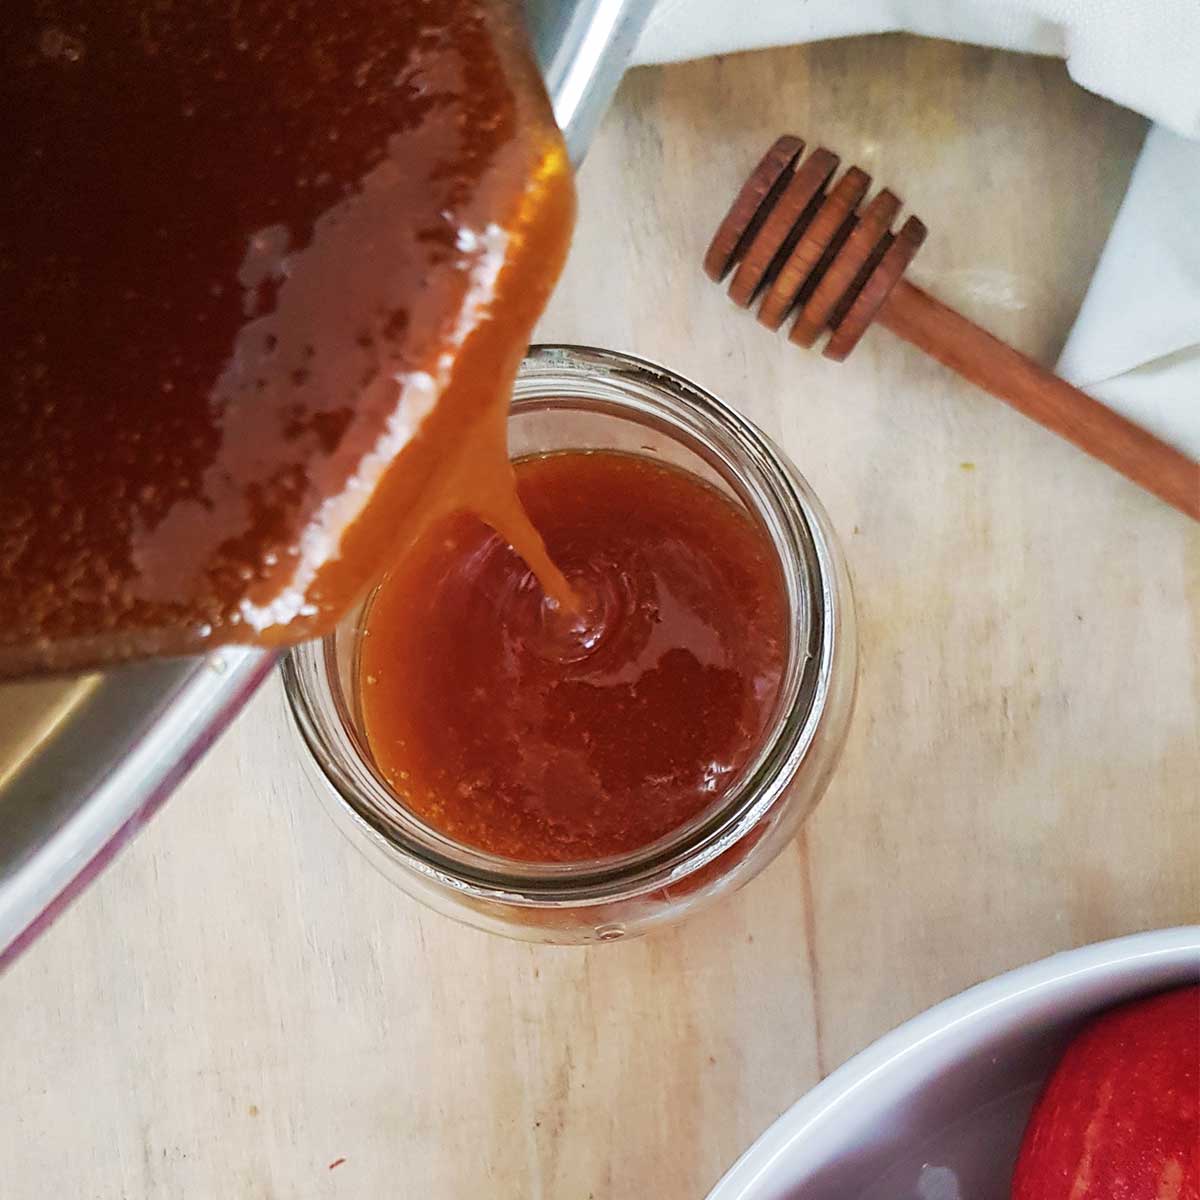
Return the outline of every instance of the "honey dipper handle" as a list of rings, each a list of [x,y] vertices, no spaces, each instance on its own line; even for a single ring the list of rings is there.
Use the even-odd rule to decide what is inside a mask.
[[[1200,464],[1010,347],[918,287],[901,278],[885,301],[877,317],[881,324],[979,386],[1200,522]]]

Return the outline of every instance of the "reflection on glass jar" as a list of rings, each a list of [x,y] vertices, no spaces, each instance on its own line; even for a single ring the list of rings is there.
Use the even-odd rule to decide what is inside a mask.
[[[315,786],[338,824],[375,864],[404,890],[439,910],[481,928],[529,940],[572,943],[615,940],[678,919],[757,874],[795,834],[828,782],[845,737],[853,701],[856,671],[853,610],[845,567],[825,514],[800,475],[763,434],[712,396],[661,367],[604,350],[549,346],[532,348],[516,383],[509,422],[510,453],[514,460],[573,451],[615,451],[675,467],[715,489],[757,527],[776,562],[785,609],[776,693],[735,773],[709,802],[698,803],[683,822],[649,842],[601,857],[558,856],[560,861],[529,861],[485,848],[480,837],[457,839],[438,824],[382,754],[373,753],[363,701],[363,630],[372,611],[372,596],[327,639],[297,648],[285,661],[284,676],[293,715],[310,753],[305,759]]]

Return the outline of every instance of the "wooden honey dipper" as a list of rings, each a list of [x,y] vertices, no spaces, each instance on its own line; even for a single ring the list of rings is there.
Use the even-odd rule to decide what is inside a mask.
[[[926,236],[926,226],[912,215],[894,233],[891,229],[902,203],[892,191],[881,190],[860,210],[871,184],[870,176],[853,165],[830,187],[840,159],[822,146],[802,160],[804,141],[791,135],[779,137],[744,183],[710,243],[703,264],[708,275],[719,283],[733,269],[728,295],[742,308],[758,303],[758,321],[775,331],[792,315],[789,340],[810,348],[825,329],[831,330],[823,354],[844,361],[874,320],[973,382],[1195,519],[1200,521],[1200,464],[1012,348],[902,277]]]

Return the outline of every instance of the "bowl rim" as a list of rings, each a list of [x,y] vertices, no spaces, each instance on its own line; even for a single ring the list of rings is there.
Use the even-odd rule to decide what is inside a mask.
[[[1142,967],[1191,966],[1200,982],[1200,924],[1137,933],[1063,951],[988,979],[925,1010],[884,1035],[844,1063],[788,1108],[744,1151],[708,1194],[708,1200],[753,1200],[771,1172],[800,1139],[821,1134],[840,1114],[842,1108],[866,1087],[906,1067],[917,1053],[934,1049],[938,1043],[961,1037],[972,1027],[1011,1019],[1060,994],[1065,998],[1086,982],[1117,982]]]

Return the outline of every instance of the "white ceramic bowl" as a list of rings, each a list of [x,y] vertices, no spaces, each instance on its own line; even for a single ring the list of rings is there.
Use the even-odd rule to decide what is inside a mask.
[[[1200,981],[1200,925],[1140,934],[1065,952],[989,980],[930,1009],[890,1033],[839,1068],[792,1107],[757,1140],[710,1193],[709,1200],[1008,1200],[1012,1168],[1027,1116],[1041,1086],[1073,1034],[1090,1015],[1137,996]]]

